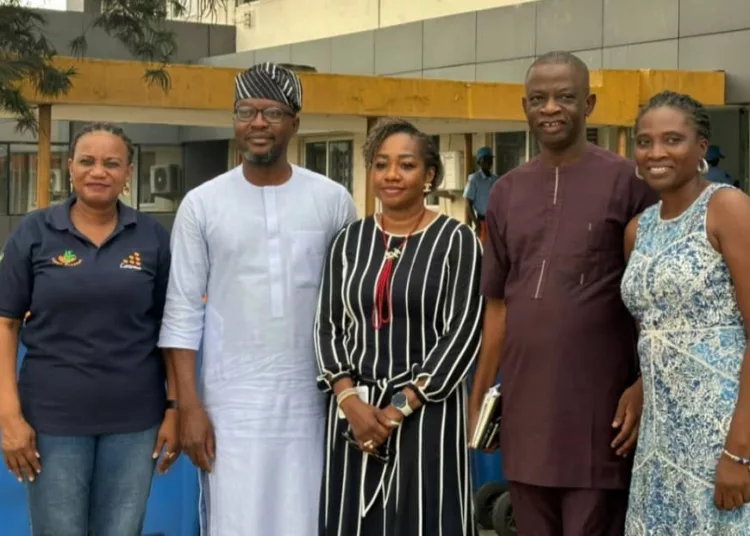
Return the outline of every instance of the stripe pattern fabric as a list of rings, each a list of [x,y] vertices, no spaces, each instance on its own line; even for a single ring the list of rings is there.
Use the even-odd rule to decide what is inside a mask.
[[[235,78],[235,101],[250,99],[265,99],[279,102],[287,105],[295,114],[301,111],[303,94],[301,82],[297,75],[289,69],[269,62],[264,62],[238,74]]]
[[[387,444],[392,453],[387,463],[363,455],[341,437],[349,428],[347,421],[339,418],[335,398],[331,396],[328,403],[325,467],[321,497],[320,536],[476,536],[466,432],[466,376],[478,353],[481,335],[483,302],[479,289],[482,248],[471,228],[442,214],[421,231],[412,235],[394,267],[391,299],[393,320],[376,331],[372,324],[372,310],[377,279],[383,264],[386,250],[380,228],[372,217],[351,224],[339,234],[332,245],[325,265],[315,330],[316,353],[321,371],[319,386],[330,393],[331,381],[349,375],[359,385],[368,386],[370,404],[386,407],[393,393],[422,380],[426,382],[416,390],[424,405],[408,417],[392,433]],[[396,248],[405,237],[387,235],[388,249]]]

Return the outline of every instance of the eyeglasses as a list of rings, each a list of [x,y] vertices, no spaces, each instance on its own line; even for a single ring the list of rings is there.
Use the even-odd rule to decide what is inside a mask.
[[[389,463],[390,457],[395,454],[393,450],[389,448],[384,444],[381,444],[376,451],[366,451],[362,450],[350,430],[342,434],[342,436],[349,445],[365,453],[374,459],[384,464]]]
[[[272,124],[276,124],[281,122],[284,116],[293,116],[295,115],[281,108],[275,107],[260,109],[245,106],[235,109],[235,115],[238,120],[244,122],[252,122],[257,116],[259,112],[265,121]]]

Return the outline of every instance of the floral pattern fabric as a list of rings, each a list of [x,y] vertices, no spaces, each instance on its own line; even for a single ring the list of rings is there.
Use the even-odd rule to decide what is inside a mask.
[[[644,211],[639,221],[636,243],[622,281],[622,299],[641,327],[638,346],[644,389],[644,406],[639,441],[635,456],[625,536],[750,536],[750,505],[732,512],[720,512],[713,503],[715,471],[732,419],[739,388],[739,374],[747,339],[729,271],[721,255],[710,244],[706,230],[707,207],[714,192],[728,185],[712,184],[678,218],[663,220],[660,216],[661,202]]]

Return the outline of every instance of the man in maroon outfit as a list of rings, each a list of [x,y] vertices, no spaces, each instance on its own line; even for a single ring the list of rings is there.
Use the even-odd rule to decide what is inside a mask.
[[[625,266],[623,239],[626,224],[658,198],[635,174],[633,163],[586,142],[586,117],[593,111],[596,96],[589,92],[589,73],[584,63],[571,53],[553,52],[540,57],[528,71],[523,104],[531,132],[540,140],[540,156],[506,174],[492,190],[487,215],[488,236],[483,260],[482,291],[487,298],[482,347],[470,401],[470,422],[473,427],[483,396],[500,371],[503,396],[501,443],[504,473],[509,482],[519,536],[622,536],[632,460],[630,454],[636,442],[643,398],[636,351],[636,327],[620,299],[620,282]]]

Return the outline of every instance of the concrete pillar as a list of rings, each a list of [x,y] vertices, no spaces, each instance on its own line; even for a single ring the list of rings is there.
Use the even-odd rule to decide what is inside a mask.
[[[51,152],[51,105],[45,104],[38,107],[38,143],[37,166],[37,208],[45,208],[49,206],[50,202],[50,182]]]
[[[628,131],[627,127],[619,127],[617,135],[617,154],[623,157],[627,157],[628,141]]]

